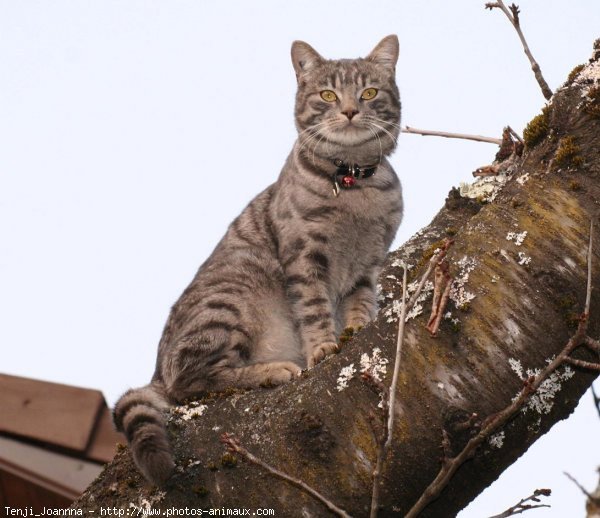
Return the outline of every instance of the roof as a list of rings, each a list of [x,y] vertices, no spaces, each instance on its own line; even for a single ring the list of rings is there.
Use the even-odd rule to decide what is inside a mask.
[[[102,470],[102,464],[113,459],[117,442],[126,443],[125,438],[113,428],[110,411],[101,392],[94,390],[9,375],[0,373],[0,508],[7,506],[18,508],[33,507],[34,511],[47,507],[67,507]]]

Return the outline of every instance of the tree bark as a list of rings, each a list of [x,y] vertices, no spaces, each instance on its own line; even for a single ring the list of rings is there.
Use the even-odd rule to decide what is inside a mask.
[[[584,307],[586,287],[586,256],[590,218],[595,221],[594,242],[600,243],[599,205],[600,190],[600,108],[581,96],[590,83],[576,80],[556,92],[546,112],[548,128],[545,136],[518,158],[506,184],[490,204],[464,198],[454,188],[433,222],[390,255],[380,279],[383,299],[377,320],[362,330],[335,355],[304,374],[302,378],[282,387],[207,396],[203,415],[186,422],[174,413],[168,426],[179,468],[171,486],[164,493],[148,485],[136,471],[127,449],[123,449],[73,506],[82,510],[149,505],[159,509],[273,508],[278,516],[327,516],[329,511],[309,495],[244,460],[233,461],[218,439],[223,432],[232,433],[246,449],[272,466],[306,482],[354,516],[369,515],[371,482],[382,424],[378,395],[356,374],[342,390],[337,390],[340,371],[351,364],[360,372],[360,357],[378,347],[389,361],[383,383],[390,384],[398,323],[388,316],[390,304],[401,297],[399,258],[412,265],[409,282],[419,279],[434,249],[448,236],[456,241],[448,253],[454,280],[464,279],[464,290],[476,296],[468,302],[448,305],[452,320],[444,319],[436,338],[426,330],[432,296],[424,303],[423,313],[407,322],[396,405],[397,421],[382,479],[380,516],[404,516],[440,470],[442,428],[450,433],[451,447],[456,453],[469,438],[469,432],[453,432],[453,424],[474,412],[482,419],[504,409],[524,385],[509,360],[518,360],[524,371],[541,367],[565,346]],[[574,367],[575,376],[564,380],[539,405],[522,412],[503,429],[504,439],[480,448],[474,458],[462,466],[439,498],[427,507],[421,516],[453,516],[490,484],[556,422],[569,416],[597,374]],[[600,337],[600,294],[594,289],[588,333],[595,338]],[[600,286],[600,245],[594,249],[593,285]],[[599,360],[581,347],[575,357],[589,361]],[[511,232],[523,236],[522,244],[507,238]],[[593,60],[587,70],[600,64]]]

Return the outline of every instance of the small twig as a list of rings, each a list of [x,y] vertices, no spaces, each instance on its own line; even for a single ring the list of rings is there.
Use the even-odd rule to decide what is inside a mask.
[[[551,507],[550,505],[544,504],[527,504],[527,501],[540,502],[539,496],[545,496],[547,497],[551,495],[551,489],[536,489],[533,494],[528,497],[521,500],[515,505],[511,507],[502,513],[489,518],[506,518],[513,515],[520,514],[528,510],[537,508],[546,507]]]
[[[552,92],[544,78],[538,63],[534,59],[523,34],[520,27],[519,12],[519,8],[513,3],[510,7],[510,9],[506,7],[502,0],[498,0],[495,2],[486,3],[484,8],[492,10],[495,8],[500,8],[507,17],[515,29],[520,39],[524,49],[524,51],[530,62],[532,70],[545,98],[549,101],[552,97]]]
[[[574,366],[589,370],[594,370],[600,372],[600,364],[572,358],[569,357],[564,360],[568,363]]]
[[[397,340],[393,376],[389,391],[388,396],[384,401],[384,409],[387,414],[387,423],[382,436],[378,452],[376,466],[373,473],[372,497],[371,502],[370,517],[375,518],[378,512],[380,488],[380,479],[383,469],[386,455],[391,444],[394,422],[396,393],[399,375],[399,371],[403,341],[407,307],[406,294],[407,296],[407,271],[406,264],[404,264],[401,310]]]
[[[443,453],[442,462],[445,463],[450,462],[452,457],[452,450],[449,435],[446,429],[442,429],[442,440],[441,444]]]
[[[274,468],[252,454],[240,445],[239,441],[230,434],[224,433],[221,437],[221,442],[223,442],[231,453],[235,453],[249,461],[261,467],[273,475],[284,480],[306,492],[322,503],[331,511],[339,516],[346,518],[352,517],[342,509],[339,508],[321,494],[304,482]]]
[[[445,309],[448,302],[453,279],[449,273],[449,263],[444,259],[437,263],[435,270],[434,292],[432,304],[432,311],[427,326],[426,326],[432,336],[436,335]]]
[[[600,505],[600,498],[596,497],[585,489],[574,477],[567,472],[563,472],[565,476],[571,480],[584,494],[590,501],[597,505]]]
[[[598,412],[600,418],[600,397],[596,394],[594,386],[592,384],[591,388],[592,394],[594,400],[594,404]]]
[[[426,271],[422,277],[416,290],[411,297],[408,302],[407,307],[407,312],[411,310],[420,294],[432,271],[438,263],[444,259],[448,249],[455,242],[452,240],[446,239],[441,249],[434,253],[429,262],[428,267]]]
[[[416,134],[424,136],[436,136],[440,137],[470,140],[480,142],[490,143],[498,145],[502,145],[502,139],[477,135],[466,134],[429,130],[419,129],[407,126],[401,129],[402,133]]]
[[[588,271],[587,272],[587,282],[586,299],[584,312],[586,316],[586,318],[589,317],[590,311],[591,300],[592,284],[592,261],[593,239],[593,219],[590,223],[590,231],[587,258]]]
[[[596,352],[600,355],[600,342],[591,338],[592,337],[586,337],[584,340],[584,345],[589,349]]]
[[[515,138],[522,144],[524,144],[524,141],[522,137],[514,130],[513,130],[511,126],[507,126],[508,131],[512,134],[514,138]]]

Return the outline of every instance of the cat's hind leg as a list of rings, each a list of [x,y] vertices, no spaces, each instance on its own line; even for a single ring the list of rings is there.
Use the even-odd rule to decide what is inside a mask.
[[[201,335],[187,338],[177,343],[162,366],[161,372],[167,393],[172,399],[180,401],[210,391],[220,391],[230,387],[243,388],[251,388],[277,385],[288,382],[300,375],[301,369],[296,363],[289,361],[276,361],[251,363],[249,356],[248,349],[234,332],[227,342],[235,343],[235,346],[219,341],[210,340]]]

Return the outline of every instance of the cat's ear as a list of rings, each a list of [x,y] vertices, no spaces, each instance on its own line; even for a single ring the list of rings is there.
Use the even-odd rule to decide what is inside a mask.
[[[302,41],[294,41],[291,48],[291,53],[292,61],[297,78],[303,73],[317,66],[323,62],[325,59],[308,44]]]
[[[367,57],[366,59],[380,65],[395,69],[399,54],[399,42],[396,35],[389,35],[381,40],[373,50]]]

